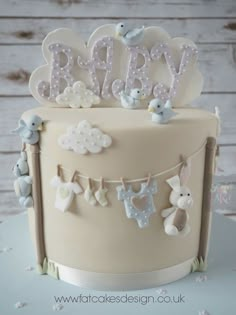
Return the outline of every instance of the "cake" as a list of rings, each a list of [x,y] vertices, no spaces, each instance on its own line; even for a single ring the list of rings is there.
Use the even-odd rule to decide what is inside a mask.
[[[21,205],[28,209],[29,225],[36,255],[37,270],[41,274],[46,274],[78,286],[103,290],[124,290],[149,288],[177,280],[194,271],[202,271],[206,269],[211,220],[211,195],[212,177],[214,173],[217,148],[216,139],[219,133],[219,115],[190,106],[200,94],[204,83],[198,67],[197,58],[198,52],[194,42],[184,38],[172,38],[160,27],[146,27],[129,28],[123,23],[101,26],[92,34],[87,43],[76,33],[68,29],[58,29],[48,34],[43,43],[42,48],[46,64],[38,68],[32,73],[29,85],[31,93],[41,106],[23,113],[18,127],[14,132],[20,135],[23,144],[21,154],[14,168],[15,179],[14,186]]]

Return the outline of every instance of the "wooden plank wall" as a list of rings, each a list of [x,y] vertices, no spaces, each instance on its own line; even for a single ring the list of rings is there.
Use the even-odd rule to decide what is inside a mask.
[[[106,23],[114,23],[127,20],[134,25],[157,25],[163,27],[173,36],[181,36],[188,37],[195,41],[199,48],[200,53],[199,58],[200,66],[205,78],[204,90],[202,96],[193,104],[212,111],[216,105],[220,108],[222,120],[222,133],[219,139],[221,147],[220,170],[216,178],[216,182],[236,182],[236,0],[134,0],[6,0],[0,0],[0,156],[1,168],[0,185],[0,204],[2,215],[19,212],[19,208],[16,199],[13,194],[11,168],[17,158],[20,147],[19,140],[9,132],[16,127],[17,121],[23,111],[38,105],[29,94],[28,81],[31,71],[43,62],[40,46],[43,39],[47,33],[56,28],[63,27],[68,27],[79,31],[86,39],[95,28]]]

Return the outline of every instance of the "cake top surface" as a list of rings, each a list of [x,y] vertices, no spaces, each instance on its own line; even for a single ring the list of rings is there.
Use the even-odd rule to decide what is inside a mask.
[[[52,107],[92,107],[121,107],[121,94],[133,95],[138,89],[142,95],[141,107],[146,108],[149,101],[154,98],[158,98],[164,102],[170,100],[173,107],[183,107],[191,103],[201,93],[203,82],[202,76],[198,69],[197,60],[197,50],[195,45],[191,40],[183,38],[171,38],[166,31],[158,27],[141,27],[130,29],[123,23],[101,26],[92,34],[86,43],[78,34],[69,29],[58,29],[48,34],[42,45],[43,54],[46,64],[36,69],[32,74],[30,80],[30,90],[35,99],[42,105]]]
[[[98,126],[102,125],[106,129],[112,130],[117,129],[143,129],[150,128],[166,130],[170,125],[157,125],[150,122],[148,110],[138,110],[132,111],[121,108],[93,108],[93,110],[87,109],[81,109],[78,111],[77,109],[53,108],[38,107],[27,111],[23,114],[22,118],[26,119],[34,115],[38,115],[47,122],[50,121],[67,125],[76,124],[80,121],[87,120]],[[209,122],[209,120],[217,121],[216,117],[213,113],[197,108],[179,108],[175,110],[177,114],[172,120],[171,126],[179,128],[184,127],[188,124],[190,125],[195,124],[201,124],[201,122]]]

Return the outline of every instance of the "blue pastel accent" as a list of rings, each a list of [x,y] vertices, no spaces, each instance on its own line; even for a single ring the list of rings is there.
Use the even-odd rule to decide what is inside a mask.
[[[152,180],[149,185],[147,183],[143,183],[141,184],[141,188],[139,192],[134,192],[132,188],[132,185],[127,185],[127,189],[125,189],[123,185],[121,185],[116,188],[117,190],[118,196],[118,200],[123,201],[127,217],[127,218],[132,219],[136,219],[137,222],[139,227],[142,228],[147,227],[149,224],[149,217],[156,211],[155,206],[153,200],[153,195],[157,193],[157,182],[154,180]],[[148,196],[147,204],[144,209],[140,210],[135,208],[133,204],[132,203],[132,197],[136,197],[134,196],[141,197]]]
[[[151,100],[149,104],[149,110],[151,113],[152,117],[152,121],[158,124],[164,124],[168,123],[170,119],[177,115],[172,109],[172,108],[171,104],[169,100],[164,104],[160,99],[156,98],[156,99]]]
[[[36,115],[33,115],[26,121],[22,119],[19,121],[18,128],[12,131],[13,133],[18,134],[21,138],[23,143],[30,144],[36,144],[39,140],[39,132],[38,130],[40,126],[43,122],[41,118],[40,117]]]

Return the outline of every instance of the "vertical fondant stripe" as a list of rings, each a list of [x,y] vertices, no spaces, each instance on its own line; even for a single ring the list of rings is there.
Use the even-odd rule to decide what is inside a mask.
[[[203,184],[203,194],[202,209],[201,226],[200,239],[198,256],[199,260],[201,258],[205,261],[207,255],[207,251],[209,234],[210,225],[211,211],[211,192],[213,179],[214,169],[214,165],[216,150],[216,139],[213,137],[208,137],[207,139],[205,157],[204,181]]]
[[[43,266],[43,262],[45,257],[46,257],[45,248],[44,237],[43,218],[43,214],[42,193],[41,184],[40,163],[40,159],[39,155],[40,153],[39,144],[33,144],[35,145],[30,145],[30,149],[32,157],[32,175],[33,179],[32,192],[34,202],[35,222],[35,237],[36,247],[37,263],[42,266]]]

